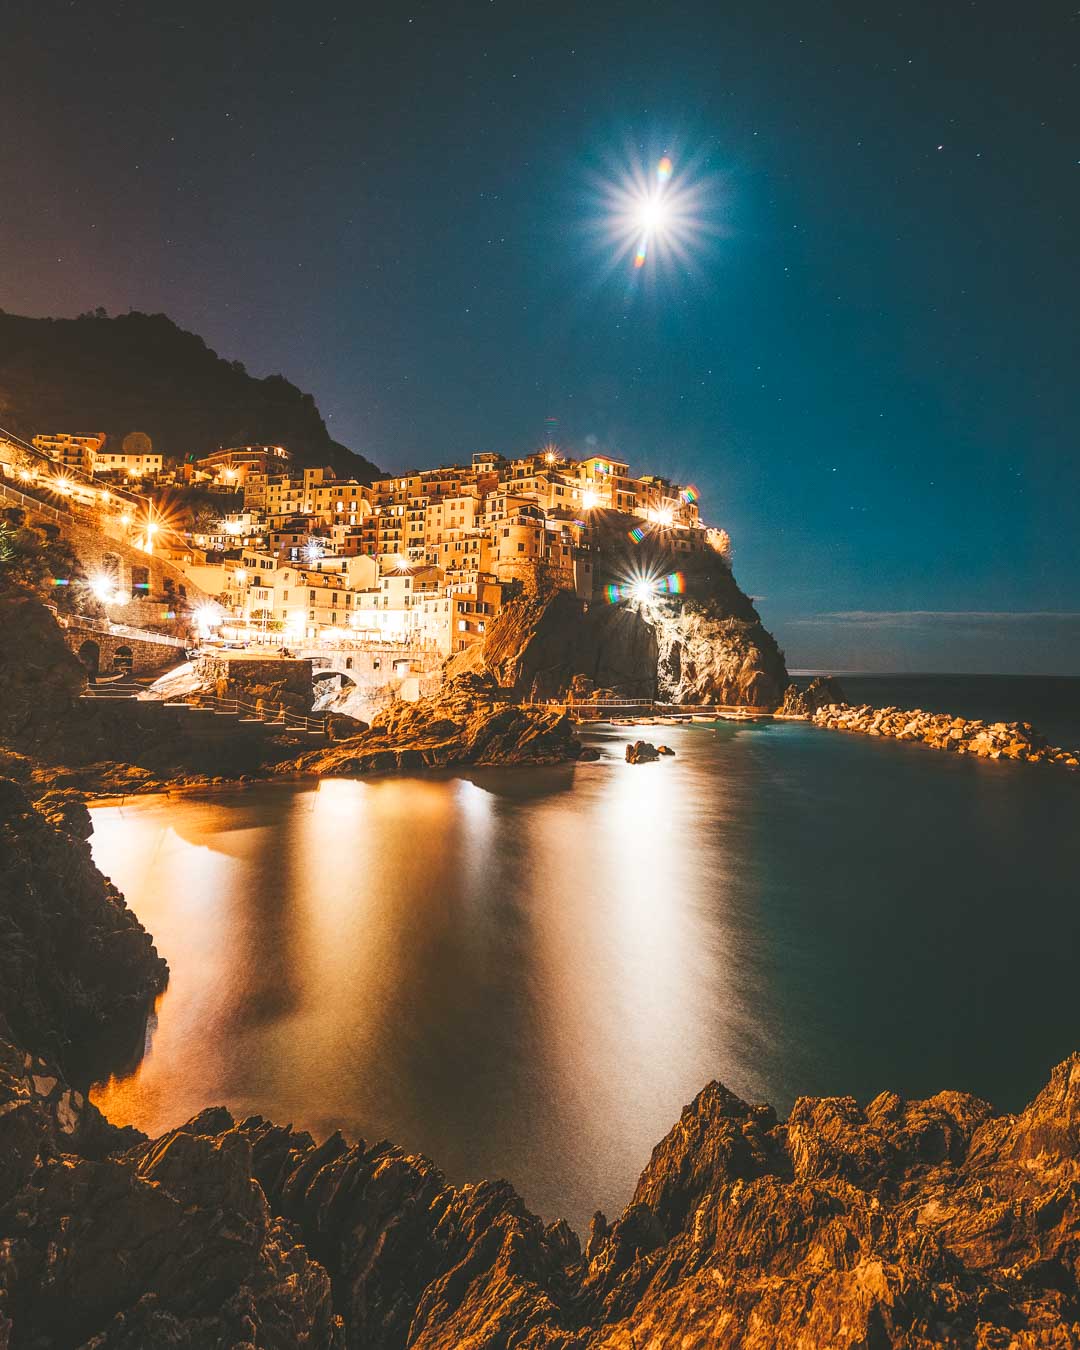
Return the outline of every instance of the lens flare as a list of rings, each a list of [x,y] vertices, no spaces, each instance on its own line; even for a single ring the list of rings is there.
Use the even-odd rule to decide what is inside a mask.
[[[626,601],[645,606],[650,600],[663,595],[680,595],[685,593],[685,576],[680,570],[659,578],[649,574],[631,576],[624,584],[609,584],[603,589],[606,602],[612,605]]]
[[[635,527],[628,532],[628,536],[633,543],[638,544],[642,541],[645,536],[645,530],[641,527]]]

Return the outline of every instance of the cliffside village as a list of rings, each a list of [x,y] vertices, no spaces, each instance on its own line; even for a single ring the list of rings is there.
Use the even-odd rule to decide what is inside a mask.
[[[602,453],[575,461],[553,447],[515,459],[488,452],[474,454],[470,463],[383,477],[369,485],[335,476],[329,468],[293,468],[284,446],[256,445],[223,449],[166,471],[145,437],[126,437],[121,448],[108,448],[104,436],[36,436],[33,447],[52,467],[51,489],[86,506],[95,501],[109,534],[168,561],[189,580],[191,593],[214,598],[195,610],[202,637],[280,647],[394,645],[444,658],[479,641],[508,594],[540,565],[557,584],[590,601],[600,594],[594,582],[596,513],[613,510],[630,516],[628,548],[656,530],[672,554],[729,548],[726,533],[702,525],[697,490],[654,475],[631,476],[627,462]],[[169,525],[166,507],[139,511],[136,488],[160,503],[169,484],[200,486],[223,499],[222,512],[200,511],[195,528],[180,532]],[[48,484],[49,468],[3,465],[8,477]],[[106,602],[123,598],[115,592],[99,597]]]

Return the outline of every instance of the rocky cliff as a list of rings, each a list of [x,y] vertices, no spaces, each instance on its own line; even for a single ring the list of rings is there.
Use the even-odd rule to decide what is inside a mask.
[[[612,1222],[597,1214],[584,1249],[566,1223],[543,1224],[504,1181],[452,1187],[432,1163],[383,1141],[316,1140],[257,1117],[239,1121],[215,1107],[153,1141],[111,1127],[64,1077],[71,1059],[63,1028],[90,1003],[99,1010],[159,988],[161,968],[148,939],[120,941],[123,958],[99,968],[73,948],[139,929],[89,862],[79,837],[39,816],[11,784],[0,788],[4,853],[19,860],[0,880],[0,925],[20,943],[20,961],[0,963],[0,1016],[19,1008],[29,988],[32,1016],[0,1031],[0,1345],[97,1350],[221,1346],[361,1350],[637,1350],[678,1345],[683,1350],[887,1350],[998,1350],[1080,1346],[1080,1055],[1062,1063],[1026,1111],[1005,1116],[970,1094],[945,1092],[919,1102],[886,1092],[864,1106],[850,1098],[800,1099],[786,1122],[715,1083],[706,1086],[655,1150],[624,1213]],[[50,930],[57,918],[74,943],[59,948]]]
[[[221,447],[258,443],[280,443],[289,447],[298,465],[331,465],[340,472],[368,481],[379,472],[376,466],[332,439],[312,397],[277,374],[260,380],[249,376],[240,362],[221,359],[199,337],[180,328],[166,316],[133,312],[108,319],[103,313],[72,319],[29,318],[0,312],[0,424],[27,439],[40,432],[107,433],[118,440],[135,429],[149,434],[157,451],[173,456],[202,455]]]
[[[596,512],[594,525],[598,546],[591,601],[548,583],[541,572],[494,617],[483,644],[451,659],[447,670],[487,673],[518,696],[542,700],[565,695],[575,684],[610,691],[617,696],[691,704],[715,703],[772,707],[780,702],[788,681],[783,655],[749,599],[738,587],[728,562],[717,552],[691,553],[676,551],[674,539],[650,535],[635,545],[629,536],[639,519],[616,512]],[[638,601],[626,596],[627,584],[642,577],[662,583],[650,598]]]

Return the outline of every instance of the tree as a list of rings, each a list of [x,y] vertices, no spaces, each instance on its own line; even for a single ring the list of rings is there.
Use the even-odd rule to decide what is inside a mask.
[[[52,525],[33,526],[26,523],[25,513],[17,509],[9,509],[0,516],[0,592],[28,592],[48,601],[63,610],[71,611],[78,607],[76,601],[81,600],[85,577],[74,550]]]

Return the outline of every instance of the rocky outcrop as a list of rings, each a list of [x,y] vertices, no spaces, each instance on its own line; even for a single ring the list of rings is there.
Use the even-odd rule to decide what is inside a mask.
[[[54,1152],[58,1140],[42,1125],[29,1166],[24,1142],[9,1177],[4,1309],[21,1344],[119,1346],[233,1344],[430,1350],[514,1346],[529,1350],[625,1350],[652,1345],[725,1350],[1018,1347],[1073,1346],[1080,1335],[1075,1269],[1080,1253],[1077,1120],[1080,1116],[1080,1057],[1057,1067],[1046,1089],[1018,1116],[1001,1116],[975,1096],[948,1092],[913,1103],[887,1092],[862,1107],[850,1098],[800,1099],[786,1123],[714,1083],[705,1088],[654,1152],[624,1213],[611,1224],[598,1213],[584,1253],[565,1223],[542,1224],[505,1182],[451,1187],[432,1163],[382,1142],[316,1141],[257,1117],[238,1122],[217,1108],[153,1142],[126,1143],[99,1159]],[[24,1117],[39,1108],[15,1064]]]
[[[305,1347],[309,1350],[630,1350],[677,1345],[685,1350],[971,1350],[1035,1350],[1080,1345],[1080,1055],[1064,1061],[1026,1111],[1006,1116],[971,1094],[947,1092],[916,1102],[885,1091],[865,1106],[848,1097],[798,1100],[787,1121],[715,1083],[706,1086],[654,1150],[626,1210],[611,1223],[597,1213],[584,1252],[566,1223],[543,1224],[505,1181],[452,1187],[432,1163],[384,1142],[326,1140],[213,1107],[154,1141],[111,1127],[66,1079],[63,1065],[29,1041],[66,1048],[63,1022],[83,1006],[82,981],[95,983],[99,1007],[153,975],[152,954],[95,972],[23,912],[31,902],[91,943],[109,922],[125,930],[116,898],[86,859],[85,844],[30,809],[16,788],[4,787],[4,850],[20,860],[0,889],[23,897],[2,914],[36,971],[29,985],[7,961],[0,966],[0,1009],[14,1009],[28,990],[33,1017],[0,1030],[0,1343],[42,1349],[140,1350],[149,1346]]]
[[[784,717],[809,717],[820,708],[832,704],[839,704],[845,702],[840,683],[833,676],[815,676],[803,689],[793,683],[788,685],[781,705],[777,710],[777,715]]]
[[[602,512],[593,521],[596,544],[592,599],[585,601],[538,572],[522,594],[508,602],[490,624],[484,642],[449,660],[450,676],[467,671],[488,674],[515,696],[541,700],[564,697],[577,685],[600,689],[615,697],[687,704],[720,704],[769,708],[779,703],[788,682],[783,656],[748,597],[737,586],[728,562],[717,552],[685,553],[668,549],[661,537],[648,537],[636,546],[627,542],[638,518],[615,512]],[[660,583],[652,596],[640,602],[625,596],[628,580],[644,577]]]
[[[559,710],[520,707],[497,700],[498,692],[491,680],[465,675],[450,682],[436,696],[413,703],[394,703],[377,715],[365,730],[278,765],[277,772],[349,776],[461,765],[551,764],[578,758],[581,748],[569,718]]]
[[[987,722],[918,710],[906,711],[890,707],[880,709],[867,705],[853,706],[842,703],[831,703],[816,709],[811,718],[813,724],[831,729],[917,742],[959,755],[971,755],[979,758],[1020,760],[1031,763],[1049,763],[1075,770],[1080,768],[1080,751],[1051,746],[1028,722]]]
[[[0,632],[4,633],[0,649],[0,742],[22,753],[51,754],[64,749],[69,743],[69,730],[78,714],[78,700],[87,683],[86,670],[69,649],[51,611],[38,600],[17,590],[0,595]]]
[[[127,1053],[140,1039],[151,1001],[165,986],[167,971],[149,936],[125,904],[121,895],[94,867],[86,839],[89,824],[85,807],[67,798],[44,799],[44,814],[32,807],[22,788],[10,780],[0,780],[0,1015],[23,1048],[57,1061],[69,1075],[84,1085],[102,1044],[120,1045]]]
[[[508,601],[491,622],[484,642],[449,660],[446,669],[450,679],[469,671],[491,676],[502,690],[518,698],[541,701],[564,697],[577,680],[617,696],[651,701],[657,697],[658,646],[655,632],[637,612],[627,607],[583,601],[567,589],[534,590]]]
[[[627,743],[625,750],[625,761],[630,764],[637,764],[657,761],[660,757],[661,752],[656,746],[643,740]]]

